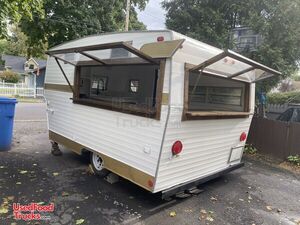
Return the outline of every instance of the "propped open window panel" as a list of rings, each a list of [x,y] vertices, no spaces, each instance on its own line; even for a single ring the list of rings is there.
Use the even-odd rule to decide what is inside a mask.
[[[251,83],[259,81],[270,77],[276,75],[280,75],[281,73],[277,71],[245,57],[230,50],[225,50],[217,55],[203,62],[196,66],[191,67],[190,71],[200,71],[210,74],[224,77],[226,78],[238,80]]]
[[[103,44],[87,46],[72,48],[53,50],[48,51],[47,54],[59,60],[64,62],[75,66],[86,65],[105,65],[128,64],[159,64],[159,62],[153,58],[139,50],[133,47],[127,42],[115,42],[113,43]]]

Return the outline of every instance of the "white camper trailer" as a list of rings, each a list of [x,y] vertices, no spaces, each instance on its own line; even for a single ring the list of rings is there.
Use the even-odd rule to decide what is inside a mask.
[[[107,169],[153,193],[160,192],[168,194],[191,187],[242,166],[241,159],[246,138],[254,111],[255,95],[255,82],[281,73],[229,50],[222,50],[170,30],[148,31],[113,33],[86,37],[49,49],[45,85],[45,94],[47,101],[49,136],[52,143],[63,145],[79,154],[85,151],[91,152],[91,163],[96,171],[103,175]]]

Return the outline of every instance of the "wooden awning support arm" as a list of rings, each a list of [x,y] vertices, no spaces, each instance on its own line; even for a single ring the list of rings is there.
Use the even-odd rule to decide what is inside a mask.
[[[57,60],[59,60],[56,56],[55,58],[56,62],[58,65],[61,71],[69,86],[73,94],[75,94],[72,86],[63,69],[59,61]]]

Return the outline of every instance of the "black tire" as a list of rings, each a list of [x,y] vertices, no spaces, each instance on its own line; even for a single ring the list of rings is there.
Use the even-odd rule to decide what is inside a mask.
[[[108,175],[109,171],[108,170],[104,168],[104,162],[102,158],[97,154],[93,152],[90,152],[90,163],[92,167],[93,171],[97,176],[102,177],[106,177],[104,176]],[[98,160],[102,161],[101,163],[96,163],[98,162],[100,161]],[[101,164],[102,164],[102,167],[98,165]],[[97,161],[96,159],[97,157],[98,159]]]

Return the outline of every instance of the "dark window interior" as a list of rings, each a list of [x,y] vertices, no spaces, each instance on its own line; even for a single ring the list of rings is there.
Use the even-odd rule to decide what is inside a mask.
[[[188,110],[191,111],[230,111],[245,112],[245,93],[246,83],[228,79],[226,79],[212,75],[210,75],[190,72],[189,77],[189,96],[188,103],[189,101]]]
[[[100,107],[102,102],[109,103],[113,106],[121,107],[124,105],[135,106],[135,108],[150,109],[155,107],[156,103],[156,89],[159,65],[121,65],[119,66],[82,66],[79,70],[79,92],[78,96],[80,100],[92,100],[99,103]]]

